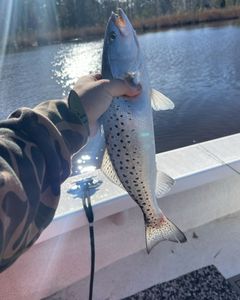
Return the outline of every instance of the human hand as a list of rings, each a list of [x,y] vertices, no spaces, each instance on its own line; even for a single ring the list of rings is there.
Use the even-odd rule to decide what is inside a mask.
[[[79,79],[75,85],[73,89],[78,95],[87,115],[89,124],[90,131],[90,135],[96,134],[98,126],[98,120],[101,116],[109,107],[114,97],[126,96],[130,98],[138,95],[141,91],[141,86],[134,86],[130,84],[126,81],[118,79],[111,80],[103,79],[99,73],[95,75],[84,76]]]

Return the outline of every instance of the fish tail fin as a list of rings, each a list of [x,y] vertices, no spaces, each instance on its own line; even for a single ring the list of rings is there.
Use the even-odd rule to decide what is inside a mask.
[[[158,220],[154,220],[153,222],[146,223],[145,226],[146,248],[148,253],[150,253],[151,249],[155,246],[160,242],[166,240],[174,242],[183,243],[187,241],[185,234],[174,224],[163,215],[161,215],[161,216]]]

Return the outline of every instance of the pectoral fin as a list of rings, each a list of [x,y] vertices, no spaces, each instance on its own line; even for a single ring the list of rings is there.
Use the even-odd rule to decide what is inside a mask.
[[[174,108],[175,106],[173,102],[167,97],[158,91],[154,89],[152,89],[151,99],[151,103],[152,107],[155,111],[164,110],[169,110]]]

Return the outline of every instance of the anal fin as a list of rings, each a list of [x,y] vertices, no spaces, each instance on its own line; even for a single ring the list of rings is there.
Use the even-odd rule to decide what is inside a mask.
[[[107,178],[115,184],[124,189],[123,185],[122,185],[112,163],[109,155],[107,150],[106,148],[103,157],[101,168],[101,170]]]
[[[175,182],[175,180],[163,172],[159,171],[157,171],[156,189],[155,191],[156,197],[156,198],[160,198],[167,194],[172,188],[174,186]]]

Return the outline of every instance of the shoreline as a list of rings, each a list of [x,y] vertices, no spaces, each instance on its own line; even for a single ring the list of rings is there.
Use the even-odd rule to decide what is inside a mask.
[[[240,6],[221,9],[208,9],[200,11],[179,13],[170,15],[163,15],[149,19],[137,20],[132,21],[134,27],[137,33],[144,33],[152,31],[156,31],[167,30],[173,28],[185,27],[202,24],[215,23],[223,21],[240,20]],[[99,25],[100,26],[77,28],[60,29],[57,31],[40,34],[33,32],[23,35],[18,36],[14,39],[9,38],[5,53],[17,52],[42,46],[60,43],[75,42],[86,42],[95,40],[101,38],[103,38],[105,30],[105,26]]]

